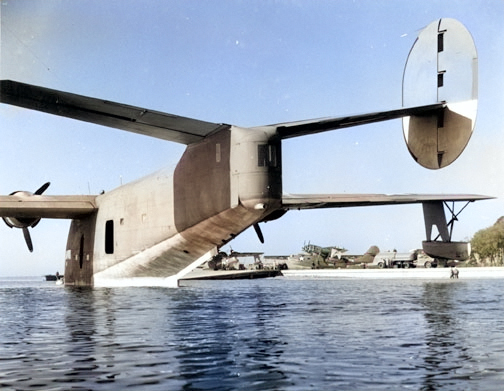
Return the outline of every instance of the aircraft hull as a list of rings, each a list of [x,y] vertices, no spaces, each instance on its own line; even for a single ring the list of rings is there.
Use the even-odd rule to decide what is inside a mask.
[[[208,260],[223,245],[252,225],[262,220],[281,207],[281,169],[279,164],[265,164],[260,151],[275,149],[273,163],[279,162],[280,154],[278,141],[269,141],[271,135],[266,132],[253,133],[243,129],[232,127],[210,136],[200,143],[189,145],[174,171],[165,169],[96,197],[97,212],[82,218],[73,220],[68,238],[65,265],[66,285],[118,285],[120,280],[127,285],[138,285],[141,279],[159,279],[159,283],[148,281],[144,285],[165,285],[164,279],[180,276],[186,268]],[[231,153],[231,144],[238,145],[239,153]]]

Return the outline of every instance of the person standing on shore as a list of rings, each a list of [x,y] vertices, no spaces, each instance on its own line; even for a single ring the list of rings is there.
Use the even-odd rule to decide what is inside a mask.
[[[453,279],[458,279],[459,273],[459,272],[457,268],[452,266],[451,269],[451,274],[450,278]]]

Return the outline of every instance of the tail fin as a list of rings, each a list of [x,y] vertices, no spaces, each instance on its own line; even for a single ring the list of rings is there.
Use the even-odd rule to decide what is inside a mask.
[[[369,248],[365,254],[358,258],[357,257],[356,263],[371,263],[373,262],[375,257],[380,251],[378,247],[374,245]]]
[[[445,167],[457,159],[466,147],[474,129],[477,107],[478,62],[476,48],[470,33],[461,23],[454,19],[441,19],[431,23],[421,31],[409,54],[403,76],[403,106],[407,107],[439,103],[445,103],[446,107],[439,111],[428,115],[414,115],[403,118],[403,126],[404,136],[410,153],[419,164],[427,168],[434,169]]]

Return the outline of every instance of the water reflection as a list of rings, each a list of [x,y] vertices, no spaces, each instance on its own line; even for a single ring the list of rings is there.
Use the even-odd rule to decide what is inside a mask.
[[[58,321],[62,315],[61,302],[61,294],[58,290],[50,289],[40,289],[36,287],[13,287],[0,290],[0,307],[1,311],[0,322],[0,384],[2,388],[15,385],[16,389],[31,388],[35,386],[48,388],[51,380],[44,375],[47,370],[47,364],[55,355],[59,354],[57,346],[60,342],[60,335],[58,331]]]
[[[427,329],[426,337],[426,353],[423,358],[426,373],[422,389],[427,391],[443,389],[458,382],[460,378],[457,374],[457,370],[463,368],[465,362],[471,359],[468,350],[465,346],[466,341],[457,316],[457,294],[460,284],[456,283],[425,283],[421,302],[425,309],[424,315]]]
[[[239,342],[239,349],[242,345],[246,347],[247,354],[240,360],[242,368],[246,371],[247,375],[242,377],[250,386],[250,390],[262,389],[266,384],[273,389],[280,389],[286,386],[287,378],[282,369],[284,349],[288,343],[280,332],[280,324],[284,317],[284,313],[289,310],[284,302],[278,302],[278,297],[262,289],[256,289],[248,296],[247,317],[242,320],[244,331],[242,338]]]
[[[287,378],[281,369],[285,342],[279,333],[282,311],[286,311],[285,304],[276,302],[271,292],[265,292],[259,287],[254,291],[238,289],[218,290],[210,286],[203,289],[182,289],[178,290],[154,289],[123,290],[74,288],[67,289],[64,318],[65,330],[61,360],[52,370],[62,373],[54,382],[69,385],[85,382],[97,385],[113,383],[117,386],[139,386],[160,387],[168,381],[170,385],[182,389],[227,390],[236,389],[238,384],[250,384],[246,389],[281,388],[286,385]],[[135,377],[131,379],[131,371],[135,372]]]
[[[246,389],[251,390],[361,389],[375,390],[404,389],[429,390],[500,389],[504,380],[503,343],[499,336],[504,332],[503,307],[504,290],[501,281],[414,282],[410,281],[269,281],[254,280],[245,282],[200,282],[177,290],[158,288],[101,289],[40,287],[30,288],[0,288],[0,384],[3,388],[24,390],[71,389],[214,390]]]
[[[170,343],[165,340],[164,335],[166,331],[165,324],[156,302],[161,300],[160,294],[164,292],[147,289],[134,289],[128,290],[112,289],[68,288],[68,292],[64,322],[68,340],[62,345],[66,347],[64,364],[67,369],[57,382],[70,383],[79,383],[85,381],[89,384],[93,384],[93,389],[106,388],[108,383],[115,383],[114,387],[148,386],[152,389],[157,386],[161,387],[163,382],[174,377],[177,366],[169,347]]]
[[[260,389],[267,382],[268,388],[277,389],[284,385],[285,376],[278,365],[281,361],[282,347],[284,343],[278,335],[276,323],[280,315],[278,302],[273,304],[271,294],[262,291],[259,287],[255,290],[244,292],[237,285],[235,290],[220,292],[215,295],[203,293],[198,297],[188,294],[178,298],[172,313],[173,319],[172,329],[175,340],[179,341],[177,356],[180,366],[180,375],[186,382],[183,389],[227,390],[236,389],[238,384],[248,384],[247,389]]]
[[[87,379],[96,377],[94,371],[99,368],[96,363],[95,352],[96,344],[95,303],[95,292],[90,288],[71,287],[73,288],[67,288],[66,302],[65,306],[66,310],[64,317],[65,329],[67,333],[66,340],[62,345],[64,349],[62,353],[65,358],[61,363],[64,369],[63,377],[54,379],[55,382],[70,383],[76,383],[83,382]]]

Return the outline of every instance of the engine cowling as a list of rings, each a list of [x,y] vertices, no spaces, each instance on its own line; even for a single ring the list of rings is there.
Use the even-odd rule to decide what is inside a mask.
[[[3,217],[4,222],[11,228],[20,228],[20,229],[24,228],[33,227],[37,225],[41,218],[33,218],[29,217],[23,218],[7,217]],[[17,191],[10,194],[10,195],[21,199],[25,199],[34,195],[33,193],[26,191]]]

